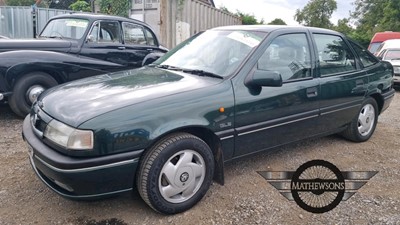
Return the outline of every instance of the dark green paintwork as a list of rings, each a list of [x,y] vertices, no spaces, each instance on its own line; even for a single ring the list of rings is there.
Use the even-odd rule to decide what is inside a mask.
[[[175,132],[186,132],[199,136],[209,145],[214,154],[216,165],[214,179],[223,184],[223,162],[305,138],[330,134],[342,131],[358,113],[364,98],[371,97],[375,99],[381,112],[388,107],[394,95],[393,84],[393,69],[389,63],[376,61],[374,65],[364,68],[359,59],[355,60],[354,72],[333,74],[329,76],[320,76],[313,33],[339,34],[332,31],[314,28],[277,26],[240,26],[215,29],[234,30],[251,30],[268,34],[260,44],[249,55],[233,74],[222,79],[190,74],[184,72],[153,67],[146,67],[88,78],[64,84],[49,90],[40,95],[38,102],[34,104],[31,116],[26,117],[23,127],[23,136],[33,150],[31,162],[36,173],[48,186],[61,195],[71,198],[92,198],[131,190],[134,186],[137,166],[142,154],[158,140],[168,134]],[[260,57],[275,38],[281,35],[291,33],[301,34],[307,37],[311,59],[309,71],[311,76],[284,83],[279,88],[280,80],[273,76],[273,87],[262,87],[253,85],[252,78],[257,69],[256,65]],[[44,131],[44,126],[54,118],[75,128],[94,131],[94,150],[72,151],[59,147],[37,134],[37,130]],[[60,187],[53,180],[70,186],[74,190],[70,192]],[[266,82],[260,76],[274,73],[257,73],[257,82]],[[158,64],[176,50],[176,48],[159,60]],[[35,124],[36,130],[32,127],[31,118]]]
[[[169,133],[190,128],[195,128],[203,132],[209,131],[222,138],[221,145],[230,147],[223,149],[226,160],[305,138],[333,132],[345,127],[356,114],[365,96],[389,90],[392,84],[392,71],[380,62],[368,69],[362,69],[359,64],[356,72],[320,78],[314,52],[312,65],[313,77],[307,80],[288,83],[284,83],[282,87],[263,87],[259,91],[245,86],[245,79],[254,72],[254,67],[258,59],[275,37],[286,33],[299,32],[307,35],[313,50],[312,32],[336,33],[320,29],[290,28],[271,30],[269,35],[247,60],[236,75],[223,79],[204,77],[173,71],[148,67],[90,78],[66,84],[47,91],[39,100],[43,105],[43,110],[52,117],[71,126],[95,131],[95,145],[93,151],[83,152],[64,152],[71,155],[104,155],[148,148],[156,140]],[[315,97],[309,97],[305,94],[309,88],[315,88],[319,94]],[[356,87],[360,79],[363,83],[362,87]],[[219,112],[219,107],[224,107],[226,112]]]

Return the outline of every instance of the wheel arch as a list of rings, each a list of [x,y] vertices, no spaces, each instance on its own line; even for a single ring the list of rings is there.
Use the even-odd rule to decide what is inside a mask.
[[[374,93],[370,95],[369,96],[375,100],[378,106],[378,114],[380,114],[383,108],[384,103],[384,99],[382,95],[379,93]]]
[[[50,76],[56,80],[58,84],[64,83],[66,80],[66,76],[63,72],[57,71],[55,66],[51,65],[49,65],[43,66],[43,64],[39,64],[33,63],[27,62],[29,63],[23,63],[16,65],[12,67],[7,70],[6,79],[6,81],[10,87],[14,87],[17,81],[26,75],[30,73],[39,72],[48,74]]]
[[[184,127],[171,130],[159,136],[151,142],[149,146],[145,151],[149,149],[165,137],[174,133],[182,133],[180,132],[191,134],[199,138],[205,142],[210,148],[213,154],[215,164],[213,180],[222,185],[224,184],[224,160],[222,148],[220,140],[216,134],[211,130],[205,127],[199,126],[191,126],[187,127]]]

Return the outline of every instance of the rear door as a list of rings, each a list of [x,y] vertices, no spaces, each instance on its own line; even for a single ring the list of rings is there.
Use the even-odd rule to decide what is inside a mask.
[[[124,38],[124,42],[128,59],[128,63],[130,67],[141,67],[144,58],[150,53],[154,52],[158,52],[159,49],[157,45],[158,44],[154,34],[150,30],[143,26],[134,23],[126,22],[122,23]]]
[[[130,65],[128,56],[125,50],[125,47],[122,41],[122,35],[121,26],[119,21],[107,20],[102,20],[94,23],[86,40],[81,50],[80,55],[88,57],[110,62],[115,63],[128,68]]]
[[[353,52],[346,41],[340,36],[335,34],[313,33],[313,38],[316,44],[316,48],[318,60],[320,79],[320,108],[321,112],[320,123],[320,132],[331,132],[349,123],[357,114],[366,93],[368,85],[368,77],[366,71],[362,70]]]

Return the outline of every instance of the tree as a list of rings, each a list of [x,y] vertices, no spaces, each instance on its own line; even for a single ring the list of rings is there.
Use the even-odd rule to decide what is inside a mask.
[[[277,18],[273,20],[269,23],[267,24],[270,25],[287,25],[282,19],[278,18]]]
[[[353,33],[351,37],[358,41],[365,46],[369,45],[369,41],[376,32],[389,31],[400,31],[400,5],[399,1],[387,0],[355,0],[354,4],[355,6],[355,11],[351,13],[351,18],[355,21],[356,29]]]
[[[6,0],[5,2],[7,6],[30,6],[34,4],[35,4],[35,0]]]
[[[245,25],[250,25],[259,24],[257,20],[254,15],[246,13],[244,13],[238,10],[236,14],[236,15],[242,19],[242,24]]]
[[[100,8],[100,12],[103,13],[112,15],[116,15],[124,17],[128,17],[129,15],[129,11],[131,8],[131,2],[133,1],[121,0],[100,0],[99,2]]]
[[[339,19],[338,22],[337,26],[334,26],[333,29],[346,35],[350,35],[354,32],[354,28],[349,25],[350,20],[347,18],[343,18],[345,19]]]
[[[307,26],[319,27],[324,28],[332,28],[333,24],[329,21],[333,12],[337,9],[337,4],[335,0],[310,0],[307,4],[303,9],[297,9],[295,14],[294,19],[301,24]]]
[[[83,0],[77,0],[77,1],[69,6],[70,9],[74,11],[91,12],[91,8],[90,4]]]
[[[226,8],[225,6],[221,6],[219,9],[226,13],[231,14],[235,16],[240,17],[242,20],[242,24],[245,25],[251,25],[264,24],[264,20],[262,18],[259,22],[255,17],[254,14],[245,13],[238,10],[237,11],[236,13],[233,13]]]

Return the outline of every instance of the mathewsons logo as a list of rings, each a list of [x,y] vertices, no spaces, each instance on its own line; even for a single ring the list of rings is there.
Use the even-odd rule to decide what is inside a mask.
[[[300,207],[309,212],[316,213],[324,213],[329,211],[336,207],[341,201],[345,201],[347,200],[370,179],[377,174],[377,171],[341,171],[334,165],[328,161],[320,160],[314,160],[306,162],[295,171],[257,171],[262,176],[286,198],[289,200],[294,200]]]

